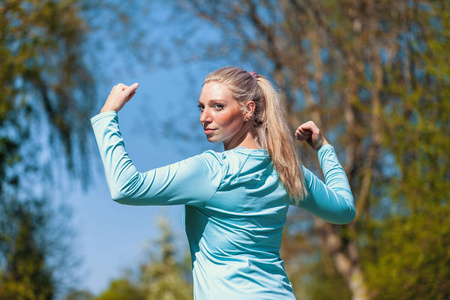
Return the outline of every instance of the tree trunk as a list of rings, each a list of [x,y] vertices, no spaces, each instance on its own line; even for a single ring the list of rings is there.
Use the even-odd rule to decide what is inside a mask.
[[[315,217],[315,226],[319,233],[321,241],[322,250],[330,253],[337,271],[343,276],[348,284],[348,286],[352,293],[352,300],[364,300],[369,299],[362,271],[360,265],[359,251],[354,240],[351,240],[344,242],[341,236],[337,232],[337,226],[326,222]],[[349,225],[352,230],[354,226]]]

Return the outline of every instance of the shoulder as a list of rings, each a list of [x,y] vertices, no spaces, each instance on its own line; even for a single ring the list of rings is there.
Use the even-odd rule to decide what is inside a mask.
[[[221,152],[218,152],[211,150],[206,151],[196,156],[199,160],[200,159],[207,168],[216,172],[221,172],[225,177],[228,174],[236,175],[245,169],[250,169],[266,167],[271,163],[270,157],[266,150],[258,150],[243,148],[238,148]]]
[[[223,178],[224,174],[227,169],[227,163],[226,156],[221,152],[217,152],[212,150],[208,150],[200,154],[190,158],[190,159],[195,160],[197,164],[201,165],[201,168],[209,178],[211,176]]]
[[[217,152],[212,150],[208,150],[196,156],[195,157],[199,159],[208,165],[212,167],[217,167],[223,165],[224,161],[226,157],[223,152]]]

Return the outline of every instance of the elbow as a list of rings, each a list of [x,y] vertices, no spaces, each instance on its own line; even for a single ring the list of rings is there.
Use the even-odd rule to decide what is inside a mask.
[[[346,197],[341,197],[341,199],[340,203],[333,212],[330,211],[329,217],[330,217],[327,221],[333,224],[341,225],[345,225],[350,223],[355,219],[356,215],[356,210],[354,204],[352,195],[350,195]]]
[[[354,205],[350,205],[352,206],[348,206],[344,211],[343,210],[339,216],[338,220],[333,220],[336,222],[331,222],[338,225],[345,225],[350,223],[354,220],[356,215],[356,211]]]
[[[352,222],[354,221],[352,220],[354,220],[356,216],[356,212],[354,206],[353,209],[351,213],[351,215],[347,223],[348,224]]]
[[[351,194],[344,196],[344,200],[342,203],[342,210],[340,214],[339,223],[335,223],[341,225],[345,225],[350,223],[355,219],[356,215],[356,211],[354,203],[353,195],[350,193]]]
[[[130,181],[127,181],[125,184],[118,182],[109,186],[109,188],[112,200],[118,203],[123,204],[130,204],[134,199],[136,195],[136,191],[132,188],[132,183],[130,186]]]
[[[130,198],[129,195],[128,195],[122,191],[121,191],[118,189],[111,189],[110,192],[112,200],[118,203],[122,204],[126,204],[126,203],[129,199]]]
[[[345,213],[345,217],[343,218],[342,223],[339,224],[341,225],[345,225],[350,223],[354,220],[356,215],[356,210],[355,212],[354,206],[349,212]]]
[[[136,194],[136,190],[137,182],[139,182],[139,173],[135,172],[137,173],[129,178],[122,178],[111,181],[111,184],[109,184],[109,188],[112,200],[121,204],[129,204],[130,201],[132,201]]]

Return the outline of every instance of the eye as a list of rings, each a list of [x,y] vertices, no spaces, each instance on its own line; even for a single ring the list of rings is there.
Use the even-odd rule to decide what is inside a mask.
[[[224,108],[224,105],[220,104],[215,104],[214,107],[215,109],[220,110]]]
[[[198,107],[201,112],[204,110],[204,106],[200,104],[199,103]]]

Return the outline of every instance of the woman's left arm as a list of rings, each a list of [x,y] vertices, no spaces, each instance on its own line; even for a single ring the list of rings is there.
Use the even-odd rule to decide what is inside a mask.
[[[355,216],[355,208],[352,194],[348,180],[344,170],[339,162],[334,149],[327,141],[319,129],[314,122],[310,121],[299,126],[295,133],[298,140],[307,142],[314,150],[318,151],[319,162],[325,178],[325,184],[308,170],[302,166],[302,170],[304,174],[308,195],[305,199],[300,200],[296,205],[331,223],[340,224],[346,224],[352,221]]]
[[[308,192],[308,196],[304,199],[300,200],[297,205],[318,217],[323,219],[328,222],[336,224],[346,224],[351,222],[355,216],[355,208],[352,193],[345,172],[339,162],[333,147],[329,143],[321,147],[318,152],[319,160],[324,175],[325,183],[318,178],[310,171],[302,166],[302,168],[305,178],[305,182]]]

